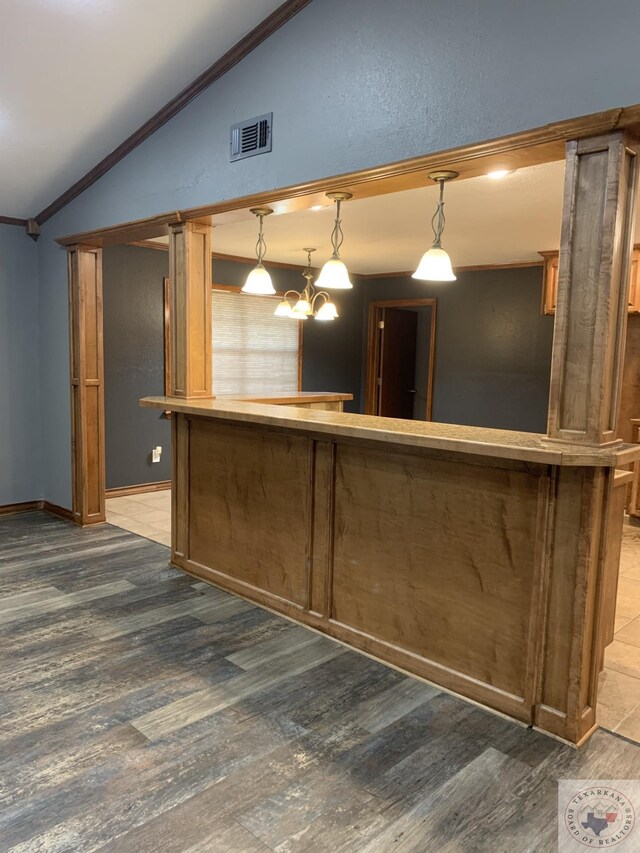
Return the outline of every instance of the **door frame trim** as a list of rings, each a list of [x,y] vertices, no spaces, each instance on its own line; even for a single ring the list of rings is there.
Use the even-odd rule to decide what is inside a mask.
[[[426,410],[426,421],[432,421],[432,405],[435,363],[436,322],[437,316],[437,299],[428,297],[416,297],[412,298],[389,300],[380,300],[369,303],[367,343],[365,415],[376,415],[377,383],[378,370],[380,365],[380,337],[377,333],[379,324],[384,308],[423,307],[431,307],[431,321],[429,355],[429,370],[427,379]]]

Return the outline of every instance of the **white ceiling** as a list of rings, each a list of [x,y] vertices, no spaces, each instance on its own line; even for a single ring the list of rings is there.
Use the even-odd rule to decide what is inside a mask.
[[[564,171],[564,162],[560,161],[516,170],[499,181],[485,176],[450,182],[445,189],[446,226],[443,241],[455,267],[540,261],[539,251],[557,249],[559,245]],[[434,184],[423,188],[346,202],[342,207],[343,243],[342,257],[354,273],[366,274],[413,270],[433,239],[430,221],[436,208],[438,189]],[[319,211],[309,210],[278,215],[277,211],[265,220],[266,259],[292,263],[305,263],[304,246],[315,246],[314,265],[320,265],[330,254],[330,236],[336,209],[327,201],[328,206]],[[213,252],[252,257],[256,240],[257,225],[254,220],[216,226],[213,236]]]
[[[35,215],[75,182],[281,4],[282,0],[73,0],[0,0],[0,215],[24,218]]]

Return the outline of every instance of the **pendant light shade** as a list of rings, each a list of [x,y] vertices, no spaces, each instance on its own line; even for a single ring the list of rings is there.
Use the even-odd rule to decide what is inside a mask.
[[[292,309],[294,313],[298,314],[302,314],[306,316],[312,313],[311,305],[307,299],[303,295],[295,304]]]
[[[286,292],[284,298],[277,307],[274,314],[279,317],[284,317],[299,320],[305,320],[311,317],[323,321],[332,320],[338,317],[337,311],[330,298],[329,294],[323,291],[316,291],[313,285],[314,274],[311,265],[311,253],[315,251],[314,247],[303,249],[307,254],[307,265],[302,274],[306,281],[304,289],[300,292],[292,290]],[[323,300],[323,304],[317,309],[318,300]]]
[[[330,192],[326,196],[336,202],[336,217],[331,239],[333,250],[332,257],[324,264],[317,281],[317,286],[329,289],[351,289],[353,285],[350,280],[347,268],[340,258],[340,250],[343,240],[343,235],[341,227],[340,212],[341,203],[351,198],[353,194],[346,192]]]
[[[317,313],[315,319],[319,321],[332,321],[338,317],[337,311],[335,305],[330,302],[325,302],[320,308]]]
[[[318,287],[330,289],[349,289],[354,286],[350,280],[346,265],[337,257],[332,257],[323,266],[316,283]]]
[[[455,281],[456,277],[453,272],[449,255],[441,248],[430,248],[423,256],[416,271],[413,273],[412,278],[427,281]]]
[[[432,219],[432,227],[434,235],[434,241],[432,246],[422,257],[418,266],[412,277],[419,280],[438,282],[455,281],[456,277],[452,269],[450,257],[442,247],[441,241],[445,225],[444,206],[444,183],[458,176],[458,172],[448,171],[430,173],[428,177],[439,184],[440,194],[436,211]]]
[[[243,293],[258,295],[271,295],[276,292],[274,288],[270,275],[264,267],[262,262],[266,251],[266,244],[263,234],[263,219],[274,211],[269,208],[254,208],[250,210],[259,220],[259,233],[256,247],[257,265],[250,272],[242,289]]]
[[[276,292],[273,286],[271,276],[261,263],[251,270],[243,287],[241,292],[258,295],[271,295]]]
[[[278,305],[274,313],[274,316],[291,318],[293,315],[291,306],[289,302],[284,298]]]

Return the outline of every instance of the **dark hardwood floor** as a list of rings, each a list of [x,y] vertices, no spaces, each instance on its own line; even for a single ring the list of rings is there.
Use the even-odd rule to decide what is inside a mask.
[[[39,512],[0,519],[0,646],[3,674],[0,690],[0,851],[103,851],[125,853],[257,851],[475,853],[544,853],[556,850],[557,779],[628,779],[640,776],[640,747],[601,730],[580,752],[501,719],[189,577],[170,567],[166,548],[109,525],[83,530]]]

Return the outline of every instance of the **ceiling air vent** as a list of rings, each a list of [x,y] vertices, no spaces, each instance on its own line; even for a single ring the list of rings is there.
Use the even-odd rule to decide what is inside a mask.
[[[259,154],[270,152],[272,148],[272,112],[231,126],[230,151],[230,160],[235,161]]]

